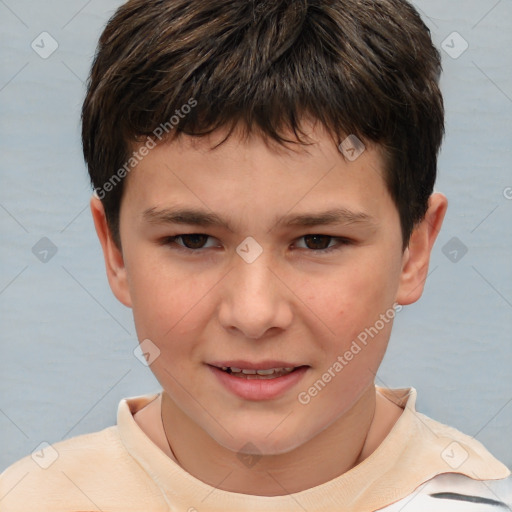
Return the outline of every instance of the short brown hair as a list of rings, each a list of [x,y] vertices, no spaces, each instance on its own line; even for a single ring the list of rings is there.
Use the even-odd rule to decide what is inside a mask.
[[[82,133],[83,149],[93,187],[100,191],[110,229],[119,245],[119,213],[130,150],[141,137],[155,140],[155,130],[169,122],[181,107],[194,101],[194,108],[166,133],[167,138],[182,133],[201,136],[223,127],[233,127],[240,122],[250,131],[256,130],[279,143],[289,142],[284,133],[294,133],[297,143],[306,143],[300,122],[305,116],[320,121],[337,140],[349,134],[380,145],[385,156],[385,183],[399,211],[404,248],[415,225],[424,217],[436,178],[437,158],[444,131],[444,107],[438,84],[441,68],[440,55],[432,43],[429,31],[414,8],[403,0],[131,0],[118,9],[102,33],[92,68],[82,112]]]

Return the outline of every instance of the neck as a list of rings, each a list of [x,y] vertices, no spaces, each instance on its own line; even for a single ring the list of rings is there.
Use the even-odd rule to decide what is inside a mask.
[[[350,470],[370,455],[389,432],[402,410],[378,394],[372,384],[349,411],[312,439],[293,450],[284,454],[262,456],[255,465],[248,467],[243,464],[236,453],[220,445],[180,410],[166,393],[162,392],[162,420],[171,451],[184,470],[205,483],[222,490],[250,495],[275,496],[299,492],[325,483]],[[312,471],[303,471],[308,467]]]

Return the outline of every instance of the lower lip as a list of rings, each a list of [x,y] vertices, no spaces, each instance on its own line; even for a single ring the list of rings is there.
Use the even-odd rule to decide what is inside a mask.
[[[268,400],[277,398],[285,393],[300,381],[308,369],[306,366],[301,367],[286,375],[270,379],[248,379],[241,377],[236,377],[214,366],[208,365],[211,370],[223,385],[230,391],[241,398],[248,400]]]

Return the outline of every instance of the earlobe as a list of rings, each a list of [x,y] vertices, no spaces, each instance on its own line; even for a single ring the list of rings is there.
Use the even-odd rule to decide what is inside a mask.
[[[126,269],[121,249],[115,243],[110,229],[107,222],[103,205],[98,197],[93,195],[90,202],[90,207],[97,235],[102,247],[105,263],[108,281],[113,293],[119,301],[128,307],[132,306],[128,282]]]
[[[424,218],[414,229],[410,239],[409,244],[403,254],[402,269],[396,302],[402,305],[410,304],[415,302],[421,297],[427,276],[431,253],[434,243],[441,228],[447,208],[447,200],[445,196],[439,193],[434,193],[429,199],[429,206]]]

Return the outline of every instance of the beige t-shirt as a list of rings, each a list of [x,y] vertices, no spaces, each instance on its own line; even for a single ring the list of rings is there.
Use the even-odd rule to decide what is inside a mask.
[[[269,497],[248,495],[219,490],[199,480],[184,470],[151,441],[135,421],[132,415],[159,396],[155,394],[123,399],[118,405],[117,425],[98,432],[79,436],[57,443],[18,461],[0,475],[0,512],[79,512],[92,511],[115,512],[146,512],[161,511],[184,512],[293,512],[362,512],[379,510],[408,512],[461,510],[505,510],[512,505],[512,478],[509,470],[474,439],[454,429],[433,420],[415,410],[416,389],[377,389],[404,410],[387,437],[371,455],[349,471],[326,483],[294,494]]]

